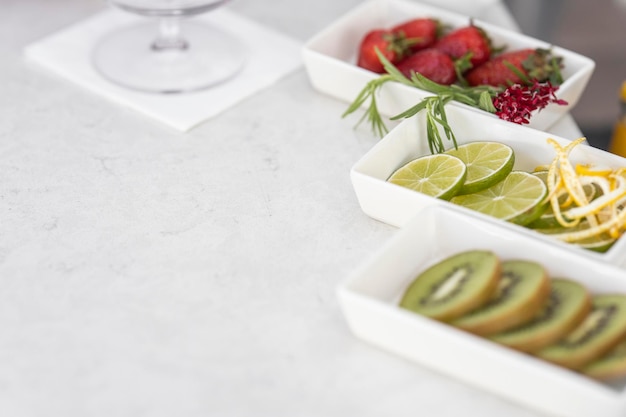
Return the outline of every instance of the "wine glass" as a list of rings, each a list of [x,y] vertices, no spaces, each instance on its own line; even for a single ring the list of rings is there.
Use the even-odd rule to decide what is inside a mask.
[[[237,38],[206,23],[190,22],[180,22],[185,18],[207,12],[220,6],[230,0],[108,0],[111,4],[123,10],[143,16],[152,18],[150,21],[129,26],[106,35],[95,46],[92,57],[95,68],[105,78],[119,85],[144,92],[163,93],[178,93],[199,90],[224,82],[235,75],[244,65],[246,55],[244,46]]]

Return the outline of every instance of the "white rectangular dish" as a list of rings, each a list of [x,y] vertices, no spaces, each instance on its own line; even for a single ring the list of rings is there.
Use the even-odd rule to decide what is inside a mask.
[[[459,14],[426,4],[399,0],[373,0],[364,3],[336,21],[312,38],[304,45],[302,53],[306,69],[313,87],[319,91],[344,101],[352,102],[367,82],[378,77],[375,73],[355,66],[358,47],[363,36],[371,29],[391,26],[415,17],[434,17],[453,27],[460,27],[468,25],[470,16]],[[563,57],[564,66],[563,75],[565,80],[557,92],[558,97],[567,101],[568,105],[549,105],[541,111],[534,114],[530,121],[532,127],[545,130],[576,105],[595,67],[595,63],[590,59],[579,54],[486,22],[480,19],[480,11],[483,7],[476,7],[478,15],[471,16],[476,25],[484,28],[493,40],[495,45],[506,45],[510,51],[524,47],[552,49],[555,55]],[[411,107],[432,93],[396,83],[388,83],[383,86],[377,99],[379,111],[383,114],[389,116],[395,115]],[[485,112],[463,104],[454,102],[455,105],[483,113]],[[494,120],[497,116],[486,113]]]
[[[468,215],[453,208],[431,206],[422,210],[371,259],[351,274],[338,288],[339,300],[349,326],[355,336],[382,349],[539,411],[562,417],[622,417],[626,415],[626,381],[610,384],[601,383],[576,373],[417,314],[398,307],[398,301],[408,284],[429,265],[461,251],[477,249],[491,250],[503,259],[525,259],[541,263],[552,277],[566,277],[585,285],[592,294],[605,293],[626,293],[624,271],[605,263],[582,258],[564,248],[546,243],[520,233],[512,226]]]
[[[403,121],[363,156],[351,169],[351,179],[361,208],[368,216],[397,227],[402,227],[424,206],[435,204],[447,206],[453,206],[449,202],[436,199],[386,181],[393,172],[408,162],[420,156],[430,154],[427,141],[424,114],[419,114],[414,117]],[[448,121],[455,133],[459,144],[479,140],[500,142],[511,146],[515,152],[515,170],[533,171],[537,166],[549,164],[556,154],[553,148],[547,142],[547,138],[551,137],[563,144],[578,138],[560,138],[538,130],[521,126],[500,120],[494,120],[486,115],[468,111],[455,106],[447,106]],[[587,257],[608,261],[619,266],[626,267],[626,238],[620,238],[605,254],[579,248],[574,245],[559,242],[550,237],[520,226],[514,226],[521,233],[529,233],[537,239],[547,240],[555,244],[562,245]],[[570,159],[572,163],[580,162],[609,167],[626,167],[626,159],[599,149],[584,145],[579,145],[571,152]],[[465,213],[487,216],[459,207]],[[454,146],[449,142],[447,148]]]

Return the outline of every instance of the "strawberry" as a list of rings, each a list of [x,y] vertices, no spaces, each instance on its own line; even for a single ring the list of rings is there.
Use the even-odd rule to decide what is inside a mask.
[[[471,70],[466,74],[465,78],[469,85],[474,86],[480,85],[505,86],[536,81],[541,82],[549,80],[555,85],[559,84],[560,75],[559,71],[560,67],[560,58],[550,57],[550,52],[542,49],[524,49],[504,53],[493,58],[487,62]]]
[[[491,53],[491,41],[483,30],[474,25],[470,25],[453,31],[442,37],[438,41],[433,47],[447,54],[456,60],[464,57],[470,53],[470,62],[473,68],[489,60]]]
[[[377,73],[385,73],[384,69],[376,53],[376,47],[391,63],[396,64],[408,55],[419,50],[424,49],[434,44],[440,31],[440,26],[437,20],[426,18],[419,18],[407,21],[390,29],[378,29],[372,30],[365,35],[360,44],[357,65],[361,67]]]
[[[376,53],[376,48],[391,62],[395,64],[403,57],[405,53],[402,48],[399,48],[394,41],[394,36],[391,31],[382,29],[376,29],[367,33],[360,44],[357,65],[361,67],[377,73],[384,73],[385,70]]]
[[[408,78],[411,78],[414,72],[420,73],[425,77],[437,83],[445,85],[449,85],[455,82],[457,78],[454,61],[447,54],[435,49],[429,48],[418,52],[406,58],[397,64],[397,68]]]
[[[406,41],[410,50],[414,52],[430,47],[435,43],[441,31],[441,25],[437,20],[429,18],[416,18],[392,27],[391,32],[399,38],[403,37]]]

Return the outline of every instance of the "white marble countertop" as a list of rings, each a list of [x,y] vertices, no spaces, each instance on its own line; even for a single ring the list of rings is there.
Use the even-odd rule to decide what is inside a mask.
[[[522,417],[538,416],[534,412],[366,345],[349,334],[335,296],[335,285],[394,234],[395,229],[368,218],[360,210],[348,176],[350,167],[377,141],[366,129],[354,131],[353,121],[339,118],[346,104],[314,92],[303,68],[187,134],[178,133],[100,98],[23,61],[22,47],[106,7],[101,0],[3,0],[0,27],[0,305],[0,415],[13,417],[308,416],[451,416],[468,415]],[[261,1],[238,0],[229,8],[303,41],[361,1],[357,0]],[[566,120],[561,128],[576,132],[576,125]]]

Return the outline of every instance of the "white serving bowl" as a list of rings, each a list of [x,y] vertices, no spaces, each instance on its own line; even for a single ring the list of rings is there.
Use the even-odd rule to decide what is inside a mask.
[[[371,217],[397,227],[402,227],[423,207],[433,204],[458,207],[452,204],[391,183],[386,181],[394,171],[411,160],[430,153],[426,136],[425,115],[421,113],[414,117],[403,121],[363,156],[351,169],[351,178],[355,192],[362,210]],[[511,146],[515,152],[515,170],[533,171],[537,166],[549,164],[556,154],[554,148],[546,142],[550,136],[562,145],[578,138],[561,138],[542,131],[499,120],[494,120],[486,115],[468,111],[456,106],[447,106],[446,111],[449,123],[455,133],[459,144],[480,140],[500,142]],[[520,226],[513,225],[518,231],[555,244],[564,246],[586,257],[603,260],[626,268],[626,238],[622,237],[604,254],[582,249],[572,244],[560,242],[553,238]],[[589,163],[594,165],[610,167],[626,167],[626,159],[602,150],[582,144],[575,148],[570,155],[571,163]],[[460,207],[463,212],[480,216],[488,216]],[[453,147],[450,141],[445,148]]]
[[[414,278],[429,265],[462,251],[480,249],[493,251],[502,259],[524,259],[538,262],[544,266],[551,277],[570,278],[586,286],[592,294],[607,293],[626,293],[626,283],[623,270],[602,262],[582,258],[565,248],[549,244],[519,232],[510,225],[472,216],[450,207],[430,206],[416,213],[412,220],[389,241],[376,255],[358,269],[338,287],[339,300],[351,331],[359,338],[380,348],[531,408],[562,417],[622,417],[626,415],[626,380],[607,385],[568,370],[398,307],[398,301],[405,289]]]
[[[453,27],[467,26],[471,17],[421,3],[398,0],[372,0],[364,3],[336,21],[308,41],[303,48],[303,60],[313,87],[323,93],[351,103],[368,81],[375,79],[380,75],[356,66],[357,49],[363,37],[370,29],[390,27],[398,23],[417,17],[434,17]],[[534,48],[551,48],[554,54],[563,57],[565,67],[562,72],[565,80],[557,92],[558,97],[567,101],[568,105],[549,104],[545,109],[534,113],[529,126],[540,129],[547,129],[566,113],[570,111],[578,101],[595,67],[594,61],[579,54],[486,22],[481,20],[479,15],[472,15],[474,23],[487,31],[496,46],[505,45],[511,50],[529,47]],[[388,116],[395,115],[411,107],[432,93],[396,83],[388,83],[383,86],[377,99],[380,112]],[[479,14],[487,9],[484,0],[476,5],[476,10]],[[455,102],[456,105],[484,113],[483,111]],[[489,116],[497,120],[495,115]]]

